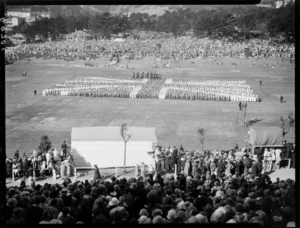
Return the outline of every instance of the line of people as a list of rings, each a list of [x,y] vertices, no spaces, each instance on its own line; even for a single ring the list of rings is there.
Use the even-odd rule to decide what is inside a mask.
[[[250,154],[244,150],[239,150],[238,147],[234,150],[224,151],[208,151],[210,150],[200,152],[192,151],[187,151],[182,148],[182,145],[178,150],[175,145],[173,148],[169,147],[163,149],[158,145],[153,153],[153,160],[147,165],[151,172],[157,171],[158,173],[165,172],[175,172],[175,163],[177,166],[177,173],[183,173],[187,176],[204,175],[208,173],[210,175],[215,174],[218,178],[223,172],[227,177],[237,173],[240,175],[245,174],[243,175],[253,174],[255,176],[269,172],[280,167],[281,161],[283,159],[291,159],[292,161],[291,167],[295,168],[295,156],[290,156],[290,155],[294,154],[295,145],[293,145],[289,156],[286,156],[286,148],[264,148],[266,149],[259,148],[255,150],[254,154]]]
[[[149,73],[148,71],[147,73],[141,72],[142,73],[137,72],[133,72],[132,79],[141,78],[141,79],[145,78],[150,79],[161,79],[161,77],[158,73],[154,72],[155,73],[151,72]]]

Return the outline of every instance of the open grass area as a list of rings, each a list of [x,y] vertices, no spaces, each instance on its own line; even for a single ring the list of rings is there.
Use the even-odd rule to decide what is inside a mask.
[[[19,62],[6,66],[6,152],[8,157],[13,156],[14,151],[19,149],[21,157],[24,152],[28,155],[38,147],[41,135],[48,135],[54,147],[60,149],[63,140],[70,141],[72,127],[107,126],[119,126],[126,122],[129,126],[144,127],[156,127],[159,145],[166,146],[182,146],[189,150],[201,148],[196,131],[200,128],[204,128],[206,132],[204,149],[231,149],[237,143],[242,147],[246,145],[249,128],[237,126],[238,102],[229,102],[190,100],[129,99],[125,98],[77,97],[59,96],[41,96],[42,90],[76,76],[91,75],[111,78],[130,79],[133,71],[146,72],[158,72],[164,78],[171,78],[185,80],[211,79],[216,80],[245,80],[261,98],[263,102],[255,103],[248,103],[246,119],[263,119],[254,126],[279,126],[279,116],[285,116],[290,112],[294,112],[295,106],[295,86],[294,65],[286,62],[286,67],[279,66],[277,59],[262,60],[260,64],[269,64],[275,66],[267,69],[252,67],[248,60],[238,60],[226,58],[223,66],[219,66],[211,60],[198,59],[185,61],[180,68],[152,68],[153,60],[145,59],[137,61],[121,62],[119,66],[106,68],[103,60],[97,60],[98,68],[84,67],[84,61],[70,62],[66,65],[63,61],[53,60],[34,60],[29,63]],[[294,131],[292,130],[286,137],[289,141],[294,141]],[[279,99],[280,95],[284,96],[284,103],[280,103]],[[21,77],[22,72],[27,72],[28,77]],[[259,87],[259,80],[263,81],[263,85]],[[238,66],[232,66],[233,61]],[[37,89],[37,96],[33,94]]]

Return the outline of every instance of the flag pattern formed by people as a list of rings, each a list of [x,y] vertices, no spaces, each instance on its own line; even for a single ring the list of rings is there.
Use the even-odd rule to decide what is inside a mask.
[[[43,90],[42,95],[65,96],[79,96],[102,97],[136,98],[153,99],[172,99],[195,100],[228,101],[236,101],[255,102],[259,101],[258,95],[254,94],[253,90],[246,83],[246,81],[234,81],[212,80],[187,81],[168,79],[164,80],[160,79],[149,79],[145,78],[141,79],[132,79],[128,80],[122,79],[115,79],[92,77],[80,77],[67,80],[63,83],[57,84],[52,88]]]

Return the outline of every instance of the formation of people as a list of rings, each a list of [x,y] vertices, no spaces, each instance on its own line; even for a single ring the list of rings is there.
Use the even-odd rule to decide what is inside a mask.
[[[8,52],[9,57],[15,61],[33,57],[49,59],[54,58],[69,61],[81,59],[86,60],[103,57],[110,61],[116,60],[119,61],[124,57],[126,59],[141,59],[150,56],[163,59],[172,59],[177,61],[196,58],[200,57],[205,58],[212,58],[221,59],[227,56],[239,59],[246,58],[264,58],[275,57],[284,60],[290,60],[294,59],[294,44],[283,44],[273,39],[253,39],[245,41],[231,41],[227,39],[214,40],[209,38],[181,37],[177,38],[163,38],[140,40],[129,38],[123,42],[116,42],[112,40],[101,40],[77,41],[61,41],[22,45]]]
[[[54,88],[42,90],[42,94],[46,96],[52,95],[53,96],[79,96],[102,97],[112,97],[129,98],[131,93],[133,89],[146,83],[147,80],[126,80],[112,79],[92,77],[82,77],[78,78],[73,78],[72,80],[68,80],[61,84],[55,84]]]
[[[251,90],[250,86],[246,84],[246,81],[232,81],[216,80],[194,81],[187,81],[175,80],[169,79],[168,83],[165,83],[164,86],[166,88],[165,97],[164,99],[177,99],[200,100],[204,100],[227,101],[242,101],[255,102],[259,101],[258,95],[254,94],[253,90]]]
[[[213,80],[191,81],[172,80],[172,79],[161,80],[160,78],[150,78],[140,77],[129,80],[114,79],[91,77],[82,77],[78,78],[74,78],[63,83],[54,85],[54,88],[43,90],[42,95],[67,96],[81,96],[104,97],[137,98],[177,99],[200,100],[251,102],[258,102],[259,98],[245,81],[235,81]]]
[[[142,73],[137,72],[133,72],[132,79],[139,78],[144,79],[142,78],[153,79],[161,79],[161,77],[158,73],[154,72],[155,73],[151,72],[149,73],[148,71],[147,73],[141,72]]]
[[[21,181],[20,186],[7,187],[5,192],[6,196],[6,204],[4,216],[4,220],[8,225],[69,224],[158,224],[196,223],[207,224],[238,223],[243,224],[250,223],[256,223],[263,227],[295,227],[296,211],[296,200],[295,181],[290,179],[273,181],[266,175],[256,171],[256,167],[260,167],[271,155],[273,167],[278,162],[277,157],[285,158],[289,156],[285,145],[282,149],[281,153],[277,153],[275,148],[264,150],[259,147],[252,158],[246,150],[244,154],[236,155],[241,152],[237,145],[234,150],[226,151],[215,151],[189,152],[182,147],[164,148],[158,146],[153,154],[158,160],[162,161],[162,153],[170,153],[177,165],[178,169],[177,175],[169,174],[162,176],[161,171],[154,175],[149,171],[136,178],[117,178],[113,176],[108,180],[103,179],[96,165],[94,176],[91,180],[79,181],[66,178],[62,184],[54,183],[41,185],[34,181],[28,187],[25,180]],[[157,164],[157,170],[173,169],[169,162]],[[290,154],[294,154],[295,144],[290,147]],[[275,151],[275,161],[272,155]],[[266,164],[266,171],[270,169]]]

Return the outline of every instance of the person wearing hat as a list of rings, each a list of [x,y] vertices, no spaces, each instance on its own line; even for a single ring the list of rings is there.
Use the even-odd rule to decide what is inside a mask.
[[[14,157],[17,161],[19,158],[19,150],[16,150],[15,155],[14,153]]]
[[[70,211],[69,207],[65,207],[61,210],[63,211],[59,214],[58,219],[62,221],[62,224],[75,224],[76,222],[75,218],[72,216],[70,216],[71,211]]]
[[[60,191],[61,197],[62,201],[63,200],[65,208],[66,207],[70,207],[72,202],[72,196],[70,194],[68,189],[64,188]]]
[[[109,211],[109,214],[111,218],[115,212],[116,213],[118,211],[120,211],[124,209],[124,207],[120,206],[119,205],[119,201],[116,197],[112,197],[110,201],[109,202],[107,210]]]
[[[17,207],[13,209],[12,216],[7,222],[7,224],[12,225],[22,225],[26,224],[26,220],[24,216],[24,209],[20,207]]]
[[[139,215],[142,216],[146,216],[144,217],[148,218],[149,214],[147,210],[144,208],[140,210]]]
[[[226,167],[225,174],[225,175],[229,177],[230,175],[231,177],[231,170],[233,167],[233,166],[228,158],[226,161],[227,163],[225,167]]]
[[[169,210],[166,217],[168,222],[171,223],[173,223],[176,217],[176,210],[174,209],[170,209],[172,210]]]
[[[175,223],[185,223],[187,218],[187,216],[185,212],[181,210],[178,210],[176,214],[176,216],[174,222]]]
[[[196,217],[198,221],[198,223],[205,224],[209,223],[208,222],[208,220],[206,216],[200,213],[196,215]]]
[[[41,197],[39,196],[35,196],[33,199],[34,201],[32,205],[27,209],[27,218],[26,216],[27,224],[29,224],[34,225],[39,223],[44,211],[43,210],[39,205],[41,201]]]
[[[153,224],[160,224],[165,223],[165,221],[161,215],[158,215],[154,217],[152,221]]]
[[[63,159],[65,159],[67,155],[67,145],[65,141],[64,141],[62,145],[61,144],[62,154]]]
[[[141,224],[151,224],[151,218],[149,218],[144,215],[143,215],[138,219],[138,223]]]
[[[12,160],[10,159],[6,159],[6,177],[11,178],[12,174]]]
[[[95,169],[94,172],[94,176],[93,180],[96,181],[97,179],[101,179],[101,175],[99,169],[97,165],[94,165]]]
[[[18,203],[17,199],[13,198],[9,198],[7,201],[7,203],[5,213],[5,219],[6,221],[10,219],[12,216],[14,208],[16,207]]]

